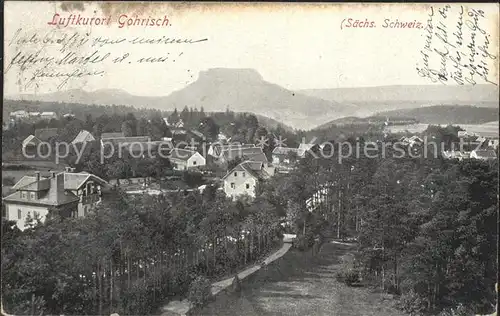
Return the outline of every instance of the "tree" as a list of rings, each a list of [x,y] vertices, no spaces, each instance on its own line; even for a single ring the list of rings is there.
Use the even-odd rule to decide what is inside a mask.
[[[189,109],[186,105],[181,112],[180,115],[180,119],[186,124],[188,121],[189,123],[190,113]]]
[[[164,137],[166,137],[169,133],[169,129],[166,124],[164,120],[160,117],[158,116],[154,116],[151,120],[148,126],[148,137],[149,135],[152,140],[160,140]]]
[[[100,137],[102,133],[104,125],[101,123],[96,123],[95,125],[94,123],[93,129],[93,133],[94,137]]]
[[[211,117],[206,117],[201,120],[199,124],[198,124],[200,132],[209,140],[216,140],[219,132],[219,127]]]
[[[148,121],[144,118],[140,118],[137,123],[137,130],[136,135],[139,136],[143,136],[148,134]]]
[[[179,114],[178,113],[177,109],[176,107],[171,115],[170,114],[168,121],[169,119],[170,124],[174,124],[178,122],[180,118]]]
[[[85,129],[87,130],[91,130],[93,128],[94,124],[93,119],[91,114],[87,114],[85,117]]]
[[[125,137],[129,137],[133,136],[134,132],[133,131],[133,123],[130,121],[124,121],[121,126],[121,130],[122,132]]]

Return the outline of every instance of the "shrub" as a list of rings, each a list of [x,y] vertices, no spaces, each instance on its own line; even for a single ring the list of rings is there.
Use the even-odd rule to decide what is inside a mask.
[[[355,269],[351,269],[347,270],[339,271],[336,276],[337,281],[342,282],[349,286],[351,286],[359,282],[359,271]]]
[[[311,234],[305,234],[307,235],[302,235],[296,236],[298,237],[293,240],[293,247],[296,248],[301,251],[304,251],[311,247],[314,243],[314,236]]]
[[[469,308],[468,308],[461,304],[454,308],[449,308],[442,311],[440,313],[438,316],[469,316],[474,314],[474,311]]]
[[[189,288],[188,295],[188,300],[192,303],[194,307],[199,307],[203,305],[209,301],[212,297],[211,288],[211,284],[209,280],[203,276],[199,276],[192,282]]]
[[[425,299],[420,296],[419,294],[412,290],[403,294],[400,298],[399,304],[399,308],[413,316],[422,314],[426,309],[426,303]]]
[[[140,282],[133,285],[130,289],[126,290],[123,296],[123,302],[124,308],[123,313],[127,314],[131,314],[148,313],[152,312],[152,308],[153,304],[152,297],[150,290],[147,285],[142,282]]]

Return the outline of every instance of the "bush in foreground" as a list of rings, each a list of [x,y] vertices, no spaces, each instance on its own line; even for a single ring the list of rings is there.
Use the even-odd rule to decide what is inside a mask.
[[[189,288],[188,295],[188,300],[192,303],[193,307],[198,307],[202,306],[209,301],[212,297],[211,288],[211,284],[209,280],[202,276],[198,276],[200,277],[195,278],[191,284]]]
[[[307,235],[302,235],[296,236],[298,237],[293,240],[293,247],[301,251],[304,251],[308,249],[314,245],[315,239],[314,241],[314,236],[311,234],[305,234]]]
[[[359,283],[359,271],[358,271],[354,269],[348,269],[350,270],[339,271],[336,276],[337,281],[342,282],[349,286],[351,286],[357,283]]]

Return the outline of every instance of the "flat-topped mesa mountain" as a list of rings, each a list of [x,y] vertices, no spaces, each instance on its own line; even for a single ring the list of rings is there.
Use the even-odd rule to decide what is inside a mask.
[[[136,96],[121,90],[111,89],[106,89],[89,92],[82,90],[70,90],[52,93],[35,95],[20,95],[14,99],[82,103],[86,104],[127,105],[143,108],[154,108],[169,111],[175,108],[181,110],[184,106],[202,108],[207,112],[224,111],[228,108],[236,112],[249,112],[273,118],[295,128],[308,129],[333,119],[347,115],[347,108],[334,101],[329,101],[293,92],[278,85],[265,81],[259,73],[252,69],[241,69],[213,68],[199,73],[198,79],[185,87],[166,96]]]
[[[278,85],[265,81],[259,73],[252,69],[230,69],[216,68],[201,72],[198,79],[181,90],[174,92],[168,96],[168,104],[179,108],[187,104],[194,104],[198,106],[202,106],[209,111],[224,109],[228,107],[237,112],[253,112],[279,120],[288,125],[298,128],[311,128],[319,122],[325,122],[332,118],[344,116],[344,107],[337,103],[295,93]]]

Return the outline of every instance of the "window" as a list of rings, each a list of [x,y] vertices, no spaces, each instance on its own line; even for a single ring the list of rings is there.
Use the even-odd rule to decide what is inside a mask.
[[[234,189],[235,189],[235,183],[231,183],[231,188]]]
[[[193,161],[193,165],[196,165],[198,163],[195,161]]]
[[[27,199],[27,192],[25,191],[21,191],[21,198],[23,199]]]
[[[247,183],[246,185],[246,189],[249,189],[250,188],[250,184]]]
[[[234,176],[236,177],[237,176],[237,172],[234,172]]]
[[[33,211],[33,217],[35,218],[39,217],[39,213],[37,211]]]
[[[36,192],[30,192],[30,199],[34,200],[36,198],[35,193]]]
[[[247,173],[243,172],[242,175],[244,177],[247,175],[245,174]]]
[[[18,209],[18,219],[21,219],[22,217],[22,213],[21,209]]]

